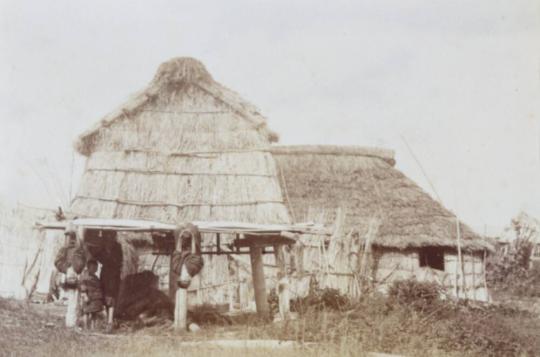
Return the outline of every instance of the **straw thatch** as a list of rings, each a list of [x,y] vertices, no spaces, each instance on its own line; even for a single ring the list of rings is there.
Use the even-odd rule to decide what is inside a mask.
[[[277,137],[267,128],[265,120],[252,105],[244,101],[234,92],[215,82],[200,62],[191,58],[176,58],[161,65],[149,86],[118,110],[105,117],[97,126],[82,134],[76,144],[77,151],[89,157],[79,190],[72,204],[72,211],[80,215],[107,218],[128,218],[149,219],[172,223],[196,220],[230,220],[260,223],[285,223],[289,220],[276,175],[274,160],[268,150],[269,144]]]
[[[0,204],[0,297],[14,297],[20,299],[28,298],[37,293],[44,297],[49,293],[51,278],[54,274],[54,258],[63,241],[63,234],[54,232],[43,232],[32,229],[33,223],[37,220],[54,219],[55,215],[53,211],[28,207],[20,205],[15,208],[5,207]]]
[[[246,102],[236,93],[216,82],[201,63],[191,58],[175,58],[161,65],[148,87],[79,137],[75,145],[77,150],[88,158],[78,192],[72,203],[71,209],[76,215],[104,218],[145,219],[171,223],[183,223],[193,221],[225,220],[255,223],[289,223],[289,216],[283,201],[274,159],[269,151],[270,143],[277,140],[277,135],[268,129],[265,119],[254,106]],[[197,301],[221,303],[226,300],[226,285],[230,283],[229,260],[226,256],[205,256],[205,268],[192,283],[191,290],[196,290]],[[139,268],[155,269],[160,277],[160,288],[167,288],[168,260],[162,258],[157,264],[142,250]],[[211,237],[203,236],[204,249],[213,249]],[[231,237],[222,236],[222,242],[226,243]]]
[[[355,147],[310,146],[276,146],[271,149],[278,165],[284,195],[295,221],[304,221],[321,212],[327,212],[325,224],[333,224],[335,217],[331,214],[341,207],[346,213],[344,228],[346,233],[353,230],[361,237],[365,237],[371,220],[375,217],[380,221],[376,235],[371,243],[375,246],[401,249],[434,246],[449,248],[456,248],[456,220],[455,216],[394,167],[393,152],[389,150]],[[462,248],[470,251],[491,250],[492,246],[464,224],[460,224]]]
[[[492,250],[491,246],[467,226],[461,223],[460,230],[463,251],[461,265],[457,253],[457,228],[456,217],[395,168],[394,154],[390,150],[356,147],[320,146],[276,146],[271,149],[278,166],[283,193],[294,221],[316,221],[334,227],[334,233],[327,247],[316,240],[302,239],[296,258],[303,265],[302,269],[314,275],[322,286],[338,289],[344,293],[356,298],[368,285],[384,293],[393,281],[411,278],[438,283],[456,296],[486,301],[490,299],[485,283],[484,250]],[[442,269],[424,265],[421,257],[436,251],[443,258]],[[296,286],[299,291],[305,285],[306,275],[300,274]]]

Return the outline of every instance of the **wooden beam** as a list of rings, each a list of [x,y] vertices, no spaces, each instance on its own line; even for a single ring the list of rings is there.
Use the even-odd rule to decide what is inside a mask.
[[[245,255],[250,254],[249,250],[239,250],[239,247],[238,250],[230,251],[222,250],[221,252],[211,251],[203,251],[199,254],[204,255]],[[160,256],[164,255],[169,256],[173,253],[156,252],[152,252],[152,255],[156,256]],[[274,254],[274,250],[266,250],[261,254]]]
[[[294,244],[296,241],[292,239],[286,238],[280,235],[246,235],[245,238],[239,239],[234,239],[233,243],[235,247],[249,247],[256,246],[261,247],[265,246],[286,245]]]
[[[262,251],[262,247],[250,247],[250,256],[252,273],[253,283],[255,295],[255,301],[258,315],[264,319],[268,319],[270,310],[268,305],[266,288],[264,272],[263,266]]]

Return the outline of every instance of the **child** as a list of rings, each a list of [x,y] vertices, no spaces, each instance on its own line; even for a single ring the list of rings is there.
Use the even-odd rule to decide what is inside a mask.
[[[98,265],[96,260],[89,260],[87,264],[87,271],[82,278],[80,291],[81,291],[83,302],[84,326],[86,328],[95,329],[95,323],[96,315],[103,310],[103,293],[100,279],[96,275]]]

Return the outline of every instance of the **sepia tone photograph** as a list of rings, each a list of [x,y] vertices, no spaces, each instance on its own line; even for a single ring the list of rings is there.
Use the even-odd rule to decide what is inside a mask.
[[[122,0],[70,1],[0,0],[0,356],[364,356],[368,357],[459,356],[540,356],[540,1],[532,0],[247,1]]]

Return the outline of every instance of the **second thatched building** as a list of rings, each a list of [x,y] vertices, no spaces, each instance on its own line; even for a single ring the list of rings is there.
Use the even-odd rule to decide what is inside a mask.
[[[294,221],[316,221],[334,227],[334,234],[322,259],[305,252],[301,260],[306,271],[320,271],[324,277],[320,279],[327,285],[354,295],[359,288],[357,281],[365,277],[377,288],[385,290],[392,281],[411,278],[423,281],[437,281],[459,296],[482,300],[489,299],[484,277],[486,252],[494,248],[465,224],[457,221],[456,216],[432,198],[417,185],[394,167],[395,163],[393,151],[383,149],[336,146],[274,146],[272,151],[278,165],[284,197]],[[462,252],[461,267],[458,255],[458,244]],[[317,256],[321,249],[309,250]]]

